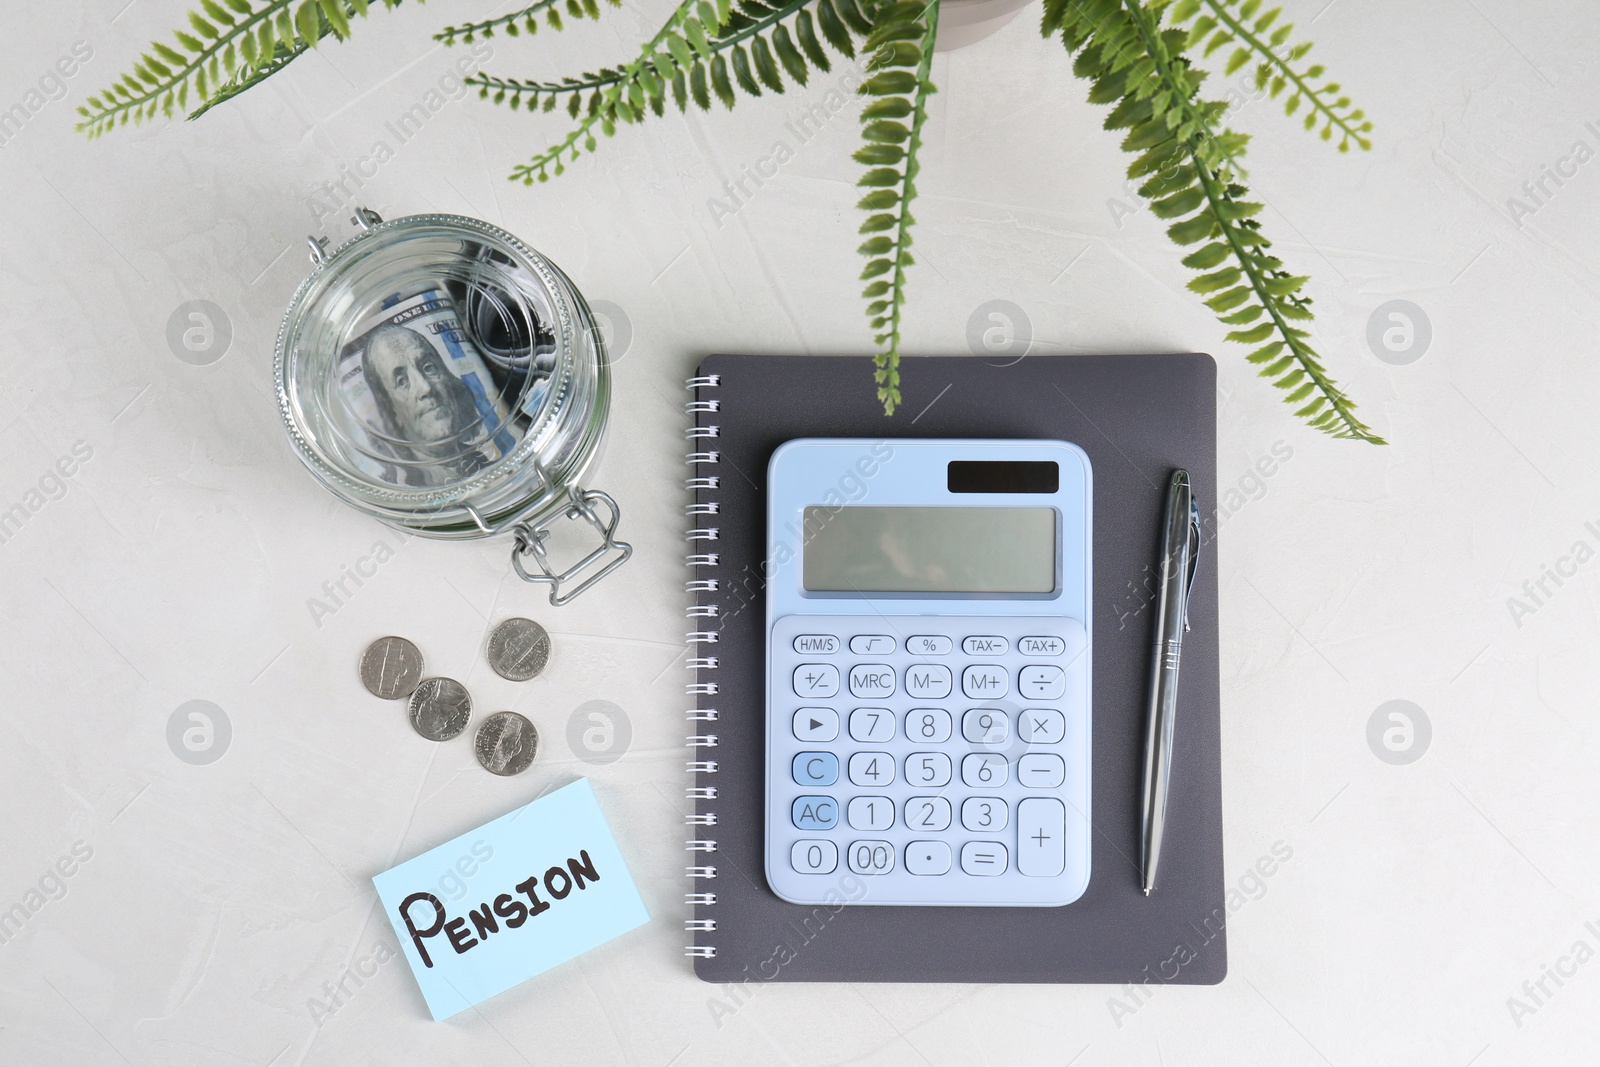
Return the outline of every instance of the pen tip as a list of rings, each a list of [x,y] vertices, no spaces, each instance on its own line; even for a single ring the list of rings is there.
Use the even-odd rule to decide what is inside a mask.
[[[1145,886],[1143,890],[1144,895],[1147,897],[1150,895],[1152,886]]]

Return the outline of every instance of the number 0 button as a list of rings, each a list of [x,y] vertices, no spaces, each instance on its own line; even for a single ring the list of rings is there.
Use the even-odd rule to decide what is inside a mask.
[[[837,847],[833,842],[825,840],[800,840],[793,845],[791,851],[791,865],[798,874],[829,874],[837,867]]]

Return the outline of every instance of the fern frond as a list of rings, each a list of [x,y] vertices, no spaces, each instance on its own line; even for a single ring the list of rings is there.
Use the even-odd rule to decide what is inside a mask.
[[[1223,74],[1230,75],[1255,61],[1254,81],[1257,91],[1265,90],[1273,100],[1287,93],[1284,114],[1292,116],[1305,104],[1304,128],[1311,131],[1321,122],[1320,139],[1327,141],[1339,133],[1338,151],[1347,152],[1352,141],[1365,151],[1372,146],[1366,135],[1374,128],[1362,109],[1354,108],[1339,83],[1327,80],[1321,64],[1298,69],[1296,65],[1312,49],[1311,41],[1291,42],[1293,23],[1278,23],[1281,7],[1260,12],[1261,0],[1181,0],[1170,10],[1173,25],[1188,25],[1188,48],[1203,48],[1204,57],[1228,48]]]
[[[1048,35],[1058,32],[1074,58],[1074,73],[1091,80],[1090,101],[1116,105],[1105,120],[1106,128],[1127,130],[1122,147],[1136,156],[1128,169],[1159,219],[1169,220],[1168,236],[1181,247],[1197,246],[1182,262],[1201,274],[1188,284],[1230,330],[1226,339],[1253,346],[1247,357],[1311,426],[1335,436],[1384,443],[1354,414],[1354,404],[1330,379],[1301,324],[1312,319],[1311,300],[1302,292],[1306,278],[1291,274],[1274,254],[1258,222],[1261,205],[1250,201],[1237,163],[1247,139],[1221,126],[1224,104],[1199,98],[1198,87],[1205,74],[1194,69],[1184,51],[1193,36],[1179,26],[1160,26],[1162,11],[1131,0],[1047,0],[1043,30]]]
[[[197,107],[191,118],[276,72],[330,33],[341,41],[349,36],[351,18],[364,16],[369,8],[368,0],[199,0],[199,8],[189,12],[186,29],[173,31],[174,45],[155,41],[131,69],[108,88],[88,98],[77,110],[82,119],[75,128],[93,139],[130,120],[137,124],[160,112],[169,117],[177,110],[188,109],[191,91]],[[381,0],[387,9],[396,6],[400,0]]]
[[[596,0],[539,0],[534,3],[509,14],[477,22],[448,26],[433,36],[435,40],[446,44],[471,43],[479,37],[492,38],[498,29],[513,37],[525,32],[531,35],[537,33],[542,15],[545,23],[558,32],[564,28],[563,8],[568,16],[576,20],[588,19],[600,20],[601,10]],[[612,7],[621,7],[621,0],[606,0]]]
[[[822,41],[842,56],[855,56],[852,33],[864,36],[871,26],[853,0],[740,0],[736,9],[726,0],[685,0],[632,62],[554,81],[530,81],[482,73],[468,78],[482,97],[515,109],[551,111],[561,103],[576,125],[565,138],[513,169],[511,178],[529,184],[564,172],[566,164],[597,148],[596,128],[609,138],[619,125],[640,122],[650,113],[661,116],[669,100],[681,112],[692,102],[705,111],[714,97],[730,110],[740,94],[759,97],[765,89],[782,93],[788,80],[805,85],[811,69],[830,70],[830,62]]]
[[[873,28],[866,41],[871,75],[857,91],[871,100],[861,112],[863,146],[853,157],[869,168],[856,184],[869,190],[856,205],[869,214],[858,230],[866,239],[857,250],[867,261],[859,277],[867,283],[862,292],[878,350],[875,356],[877,395],[890,416],[899,404],[901,320],[906,288],[906,269],[914,264],[911,230],[915,220],[911,213],[928,96],[936,91],[929,78],[939,15],[939,0],[924,4],[908,0],[882,0],[873,10]]]

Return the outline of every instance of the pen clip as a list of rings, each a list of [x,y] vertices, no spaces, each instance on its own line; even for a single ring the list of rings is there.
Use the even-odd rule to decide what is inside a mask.
[[[1190,520],[1187,532],[1188,538],[1188,570],[1184,590],[1183,624],[1185,633],[1190,630],[1189,613],[1189,603],[1195,579],[1203,540],[1200,522],[1200,516],[1197,502],[1191,494],[1190,505]]]

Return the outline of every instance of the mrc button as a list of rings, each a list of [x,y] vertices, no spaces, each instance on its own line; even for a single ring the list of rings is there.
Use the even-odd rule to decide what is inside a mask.
[[[881,698],[893,695],[896,689],[896,672],[893,667],[885,664],[860,664],[849,669],[849,689],[854,696],[862,698]]]

